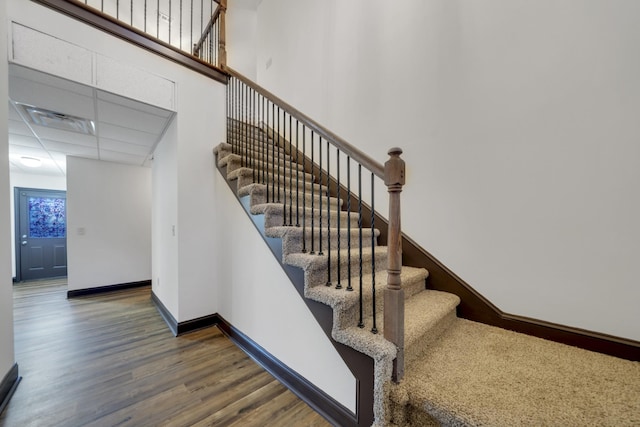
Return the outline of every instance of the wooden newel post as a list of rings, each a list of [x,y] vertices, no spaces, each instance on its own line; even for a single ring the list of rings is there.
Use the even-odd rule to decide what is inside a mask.
[[[226,66],[227,59],[226,46],[226,20],[227,0],[220,0],[219,5],[221,9],[219,17],[218,16],[219,22],[218,47],[218,66],[223,70]]]
[[[384,337],[397,346],[397,357],[394,361],[393,372],[393,380],[398,383],[404,375],[404,292],[401,285],[402,248],[400,194],[405,183],[405,162],[400,157],[403,151],[399,148],[391,148],[388,153],[391,158],[385,163],[384,176],[385,185],[388,187],[389,197],[388,251],[388,274],[387,287],[384,292]]]

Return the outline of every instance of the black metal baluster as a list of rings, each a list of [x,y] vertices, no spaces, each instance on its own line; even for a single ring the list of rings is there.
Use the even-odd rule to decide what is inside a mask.
[[[307,184],[306,179],[306,174],[303,187],[303,215],[302,222],[303,226],[302,241],[303,245],[302,252],[305,253],[307,252],[306,245],[306,188]],[[307,163],[306,162],[306,127],[304,124],[302,128],[303,142],[303,162]],[[306,167],[305,169],[306,173]]]
[[[287,207],[286,174],[286,161],[283,155],[282,164],[283,178],[282,182],[283,188],[283,212],[282,210],[283,216],[283,226],[287,225],[286,217],[287,215]],[[284,143],[279,145],[282,147],[286,146],[286,111],[283,111],[283,125],[282,136]],[[280,158],[278,161],[278,170],[280,174]]]
[[[374,175],[375,174],[371,173],[371,232],[372,268],[372,297],[373,319],[373,324],[371,332],[377,335],[378,331],[376,324],[376,296],[375,281],[376,277],[375,260],[375,252],[374,247],[375,235],[374,231],[375,221],[375,213],[374,190]]]
[[[351,255],[351,191],[350,156],[347,155],[347,262],[348,260],[347,266],[348,282],[347,291],[353,291],[352,282]],[[362,297],[360,294],[360,301]]]
[[[156,38],[159,38],[159,31],[160,13],[159,9],[160,5],[160,1],[158,0],[157,1],[157,6],[156,15],[157,13],[156,22]]]
[[[182,29],[183,23],[183,0],[180,0],[180,4],[179,23],[179,32],[180,48],[182,51],[183,47],[182,39],[183,37],[183,33]]]
[[[104,0],[101,0],[101,10],[104,14]],[[146,0],[145,1],[145,12],[146,10]],[[146,15],[145,16],[146,18]]]
[[[323,249],[322,226],[323,204],[322,199],[323,201],[322,192],[323,194],[322,185],[323,180],[322,157],[322,138],[323,137],[319,136],[319,181],[320,187],[318,192],[319,196],[319,220],[318,224],[319,236],[318,235],[319,241],[319,250],[318,255],[323,255]]]
[[[133,7],[134,0],[130,0],[130,25],[133,26],[133,13],[134,5]]]
[[[311,134],[311,171],[312,169],[311,206],[311,249],[310,254],[315,254],[315,241],[314,237],[315,215],[314,209],[315,205],[315,176],[314,169],[315,171],[314,154],[314,132],[312,129]]]
[[[282,135],[281,130],[281,111],[284,117],[285,112],[278,106],[278,119],[277,126],[278,128],[277,133],[278,143],[277,141],[278,154],[277,165],[278,193],[277,198],[278,196],[278,203],[281,203],[281,187],[283,187],[285,183],[283,179],[281,183],[280,162],[281,152],[280,148],[284,145],[281,142]],[[285,212],[283,208],[283,217]],[[282,190],[284,193],[284,188]],[[286,192],[284,195],[286,196]]]
[[[194,46],[193,41],[193,0],[191,0],[190,5],[190,46]],[[191,52],[194,54],[195,56],[195,52]]]
[[[342,289],[341,280],[341,216],[342,208],[341,210],[340,195],[340,150],[336,147],[336,159],[337,175],[336,179],[337,183],[337,245],[337,280],[336,289]]]
[[[299,123],[297,119],[296,122],[296,166],[296,219],[296,227],[300,227],[299,219],[300,205],[299,201],[299,197],[300,191],[299,192],[300,178],[300,170],[299,153],[300,155],[299,146],[299,133],[298,129],[299,127]]]
[[[292,117],[293,116],[289,115],[289,197],[290,201],[289,206],[289,221],[288,225],[291,226],[293,225],[292,217],[293,195],[293,162],[292,139]],[[297,204],[297,197],[296,202]]]
[[[361,329],[364,327],[363,316],[363,268],[362,245],[362,186],[361,171],[362,167],[361,164],[358,164],[358,219],[359,241],[359,290],[360,294],[359,305],[359,321],[358,325]]]
[[[255,130],[255,120],[254,116],[255,112],[255,90],[251,89],[251,133],[251,156],[252,178],[253,182],[257,182],[256,175],[256,157],[255,153],[256,149]]]
[[[275,104],[272,103],[272,135],[271,146],[272,150],[271,163],[271,169],[272,175],[271,179],[272,185],[272,201],[275,202],[275,171],[273,163],[275,158]]]
[[[202,35],[204,31],[203,30],[203,24],[204,12],[203,1],[205,0],[201,0],[200,10],[201,20],[201,26],[200,33],[198,34]]]
[[[145,34],[147,31],[147,0],[144,0],[144,23],[143,25]],[[102,2],[102,12],[103,10],[104,0]]]
[[[119,0],[117,0],[116,3],[116,19],[119,19]]]
[[[330,204],[330,147],[328,139],[326,142],[327,162],[327,169],[326,173],[327,181],[327,199],[326,203],[327,211],[327,247],[328,257],[327,268],[328,266],[327,282],[326,286],[332,286],[331,275],[331,237]],[[339,264],[339,258],[338,261]]]

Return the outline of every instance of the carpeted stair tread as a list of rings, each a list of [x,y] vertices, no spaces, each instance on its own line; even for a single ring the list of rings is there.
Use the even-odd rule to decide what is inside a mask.
[[[279,187],[281,200],[281,203],[286,203],[288,208],[291,206],[292,210],[292,218],[295,218],[296,214],[301,215],[300,210],[306,206],[318,205],[318,209],[321,197],[323,208],[326,212],[327,201],[331,210],[338,210],[338,201],[342,206],[344,201],[333,197],[328,198],[323,194],[316,191],[312,194],[294,186],[291,190],[289,188]],[[251,195],[251,205],[262,204],[267,202],[267,190],[266,186],[254,186],[248,191],[243,191],[243,195]],[[270,186],[268,190],[270,200],[271,198],[272,190]],[[298,212],[296,212],[296,203],[299,202]],[[278,189],[275,190],[277,195]]]
[[[285,258],[285,262],[290,265],[302,268],[306,271],[311,270],[326,270],[328,254],[321,255],[308,253],[292,253]],[[386,269],[387,247],[378,246],[374,248],[362,248],[362,254],[363,264],[370,264],[373,254],[375,254],[377,264],[380,258],[380,270]],[[346,265],[349,254],[347,248],[340,251],[332,251],[330,256],[333,264],[335,264],[339,258],[342,264]],[[351,250],[350,256],[352,260],[352,273],[359,270],[359,250]]]
[[[286,192],[289,193],[288,181],[286,186],[281,185],[279,188],[277,185],[272,186],[269,182],[269,187],[267,191],[267,184],[252,183],[243,186],[238,190],[240,196],[244,196],[256,194],[257,198],[263,197],[261,199],[266,201],[265,197],[268,190],[270,200],[273,193],[277,194],[279,189],[281,196]],[[300,182],[300,186],[293,185],[291,189],[292,192],[297,192],[301,193],[300,200],[303,196],[307,196],[308,201],[309,208],[311,205],[310,201],[312,197],[318,197],[322,196],[326,198],[326,187],[319,184],[314,184],[310,182]],[[265,203],[263,202],[255,201],[258,203]],[[303,191],[303,186],[306,187]],[[340,201],[344,204],[343,200]],[[337,199],[331,198],[333,200]]]
[[[314,242],[318,241],[322,237],[324,250],[337,250],[339,244],[341,249],[347,248],[349,236],[344,228],[338,229],[334,227],[328,229],[325,227],[319,228],[315,227],[312,234],[310,229],[305,229],[301,226],[280,226],[267,228],[265,234],[269,237],[281,238],[283,241],[283,253],[286,254],[298,252],[302,252],[304,242],[306,247],[311,247],[312,235]],[[377,245],[377,238],[380,234],[379,230],[366,229],[362,230],[363,242],[363,247],[372,247],[372,241],[371,236],[374,235],[373,245]],[[359,229],[352,230],[350,234],[352,248],[359,247]],[[293,216],[293,220],[296,221],[294,209]],[[341,237],[338,241],[338,233]],[[301,221],[302,217],[296,220]],[[303,233],[305,237],[303,241]]]
[[[337,221],[337,216],[340,214],[341,222],[346,227],[349,217],[347,212],[334,210],[330,212],[330,216],[328,220],[326,209],[321,211],[317,208],[313,209],[309,206],[301,210],[304,214],[301,213],[300,221],[301,225],[306,223],[306,228],[310,231],[313,224],[313,228],[326,228],[330,221],[334,225]],[[284,222],[285,210],[288,219],[288,211],[282,203],[264,203],[249,206],[252,214],[265,214],[265,228],[283,226]],[[357,226],[357,217],[352,215],[350,218],[352,228]]]
[[[279,157],[274,160],[270,155],[264,158],[260,156],[260,153],[253,153],[249,153],[249,162],[248,167],[254,167],[261,170],[276,170],[284,168],[293,171],[292,175],[293,179],[304,172],[304,167],[288,158]],[[244,165],[247,161],[245,156],[238,154],[230,154],[223,158],[222,166],[230,167],[233,169]],[[287,171],[287,177],[290,175]]]
[[[421,356],[420,361],[407,370],[403,382],[392,387],[394,400],[404,395],[404,400],[396,403],[412,406],[409,414],[424,410],[443,425],[472,426],[640,426],[640,363],[628,361],[462,319],[458,319],[440,339]],[[416,425],[410,417],[393,420],[396,425]]]

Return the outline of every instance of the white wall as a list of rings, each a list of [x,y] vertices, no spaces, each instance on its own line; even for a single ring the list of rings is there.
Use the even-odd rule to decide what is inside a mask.
[[[256,33],[257,17],[256,6],[252,2],[233,0],[228,3],[228,7],[226,15],[226,26],[227,32],[226,36],[227,64],[232,68],[253,80],[257,80],[257,65],[256,60],[257,46]]]
[[[16,277],[15,240],[15,203],[14,191],[15,187],[57,190],[66,191],[66,177],[15,172],[10,172],[10,192],[9,199],[11,222],[11,254],[12,276]]]
[[[12,279],[10,263],[11,258],[10,239],[10,222],[11,214],[9,204],[2,203],[0,210],[0,377],[4,378],[15,362],[14,349]],[[0,5],[0,99],[4,100],[0,105],[0,200],[9,200],[9,170],[8,147],[8,101],[8,64],[6,60],[7,56],[7,26],[5,2]]]
[[[73,290],[142,281],[151,279],[151,168],[135,166],[67,156],[67,243],[68,265],[68,289]]]
[[[408,183],[403,193],[403,228],[409,235],[504,311],[628,338],[640,340],[636,259],[640,251],[640,194],[636,189],[640,178],[640,128],[637,116],[640,106],[640,51],[639,2],[624,0],[603,1],[589,0],[552,1],[498,0],[488,2],[421,0],[397,2],[391,7],[384,1],[263,0],[258,7],[258,82],[382,162],[389,147],[399,145],[405,150]]]
[[[216,198],[217,237],[224,247],[215,261],[218,282],[226,284],[220,289],[220,315],[244,333],[251,337],[280,360],[355,413],[356,383],[354,377],[341,359],[271,252],[255,229],[252,223],[220,174],[216,174]]]
[[[152,165],[152,261],[152,288],[154,293],[171,313],[177,319],[179,311],[178,246],[177,232],[176,228],[178,224],[178,181],[177,158],[177,120],[174,115],[174,119],[168,128],[164,136],[156,148]]]

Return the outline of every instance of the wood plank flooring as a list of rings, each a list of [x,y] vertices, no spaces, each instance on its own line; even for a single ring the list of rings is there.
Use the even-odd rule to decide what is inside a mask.
[[[59,279],[14,285],[14,314],[16,357],[23,379],[11,401],[0,418],[0,426],[16,427],[55,426],[325,426],[331,425],[243,353],[215,327],[199,330],[177,338],[172,335],[150,301],[150,288],[140,288],[66,300],[66,281]]]

